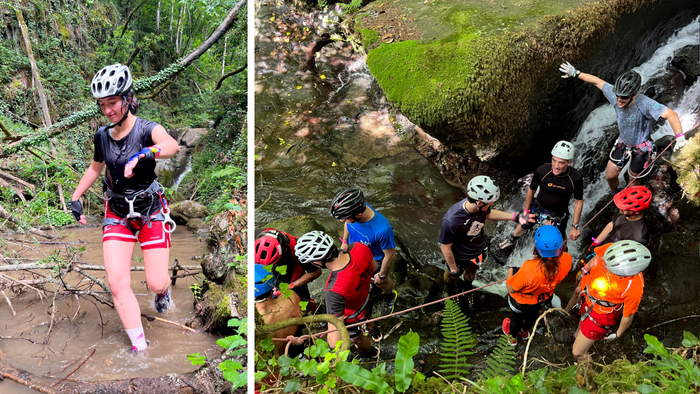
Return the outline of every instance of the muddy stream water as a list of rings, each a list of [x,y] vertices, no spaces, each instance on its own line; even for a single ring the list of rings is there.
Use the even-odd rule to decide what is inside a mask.
[[[82,360],[95,350],[91,358],[69,378],[78,380],[90,381],[148,377],[190,372],[198,369],[187,360],[187,354],[218,354],[216,342],[219,336],[189,332],[170,324],[142,319],[146,337],[150,344],[143,354],[134,355],[127,335],[115,310],[97,303],[98,312],[95,305],[83,298],[78,301],[74,295],[56,299],[58,307],[48,349],[44,358],[47,325],[35,327],[40,323],[49,321],[51,299],[40,299],[35,291],[27,289],[17,296],[13,296],[5,289],[17,314],[14,318],[6,302],[0,303],[0,336],[10,336],[23,338],[0,340],[0,362],[32,373],[38,376],[49,374],[61,378],[78,366],[78,362],[59,372],[63,368],[77,359]],[[201,281],[202,275],[180,278],[172,288],[173,307],[161,315],[154,309],[154,294],[146,288],[144,271],[133,271],[131,278],[132,287],[143,313],[183,324],[194,317],[192,285]],[[87,241],[86,243],[69,245],[76,248],[85,247],[85,251],[78,255],[78,261],[103,266],[102,235],[99,226],[85,229],[73,229],[61,231],[61,242]],[[192,257],[205,255],[206,247],[199,237],[179,227],[172,235],[172,247],[170,253],[170,266],[177,257],[181,265],[197,265]],[[66,246],[25,244],[9,241],[13,239],[26,239],[20,234],[5,234],[2,249],[4,256],[19,250],[21,259],[47,258],[60,248],[65,251]],[[0,382],[0,394],[36,392],[7,379]],[[136,245],[132,266],[142,266],[142,252]],[[66,275],[68,285],[76,285],[80,279],[76,272]],[[88,271],[94,276],[107,283],[106,273],[102,271]],[[28,277],[27,272],[4,273],[18,279]],[[50,271],[42,271],[41,275],[48,275]],[[98,285],[91,290],[101,291]]]

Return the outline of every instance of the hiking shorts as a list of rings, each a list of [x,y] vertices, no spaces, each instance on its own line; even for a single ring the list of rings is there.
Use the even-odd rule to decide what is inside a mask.
[[[600,340],[608,336],[617,324],[621,314],[621,311],[616,311],[606,314],[600,314],[593,310],[588,317],[580,323],[581,333],[587,338],[591,340]],[[581,313],[584,314],[588,311],[588,306],[584,303],[583,308],[581,308]]]
[[[153,249],[167,248],[171,247],[171,234],[165,231],[167,224],[161,221],[150,221],[150,227],[145,223],[140,230],[135,232],[127,226],[121,224],[109,225],[103,227],[103,242],[108,241],[117,241],[134,243],[138,240],[142,250]],[[106,217],[111,219],[122,220],[122,218],[110,210],[108,204],[106,204]]]

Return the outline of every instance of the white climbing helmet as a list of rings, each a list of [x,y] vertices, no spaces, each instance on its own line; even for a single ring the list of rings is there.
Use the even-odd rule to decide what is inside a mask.
[[[500,196],[500,189],[490,177],[486,176],[476,176],[468,183],[467,190],[467,195],[474,200],[483,202],[487,204],[497,201]]]
[[[309,264],[316,261],[326,261],[336,247],[333,243],[332,237],[326,233],[316,230],[314,230],[303,235],[298,239],[295,248],[295,254],[298,260],[303,264]]]
[[[574,147],[572,143],[567,141],[562,140],[556,143],[551,152],[552,156],[555,156],[564,160],[572,160],[574,156]]]
[[[614,274],[620,276],[632,276],[645,270],[649,265],[651,261],[651,253],[646,247],[638,242],[630,240],[623,240],[615,243],[608,248],[604,254],[603,259],[605,260],[607,269]]]
[[[99,99],[111,96],[122,95],[128,92],[131,88],[133,84],[133,79],[128,66],[119,64],[113,64],[103,68],[94,75],[90,86],[92,94],[95,99]]]

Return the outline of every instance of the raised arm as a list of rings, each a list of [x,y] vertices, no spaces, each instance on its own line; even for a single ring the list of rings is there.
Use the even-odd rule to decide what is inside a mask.
[[[579,70],[576,70],[569,62],[565,62],[560,65],[559,71],[563,73],[562,78],[577,78],[593,85],[602,90],[603,85],[607,82],[600,78],[591,74],[583,73]]]

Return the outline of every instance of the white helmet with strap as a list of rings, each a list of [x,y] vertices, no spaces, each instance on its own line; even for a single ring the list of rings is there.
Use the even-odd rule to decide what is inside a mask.
[[[574,146],[571,142],[562,140],[556,143],[551,152],[552,156],[560,158],[564,160],[572,160],[574,156]]]
[[[105,67],[98,71],[93,78],[90,86],[92,95],[95,99],[99,99],[111,96],[122,95],[126,94],[131,88],[133,84],[133,79],[128,66],[116,63]]]
[[[643,245],[637,241],[627,240],[623,240],[615,243],[608,248],[604,254],[603,259],[605,260],[607,269],[612,273],[619,276],[632,276],[645,270],[649,265],[651,261],[651,252]]]

